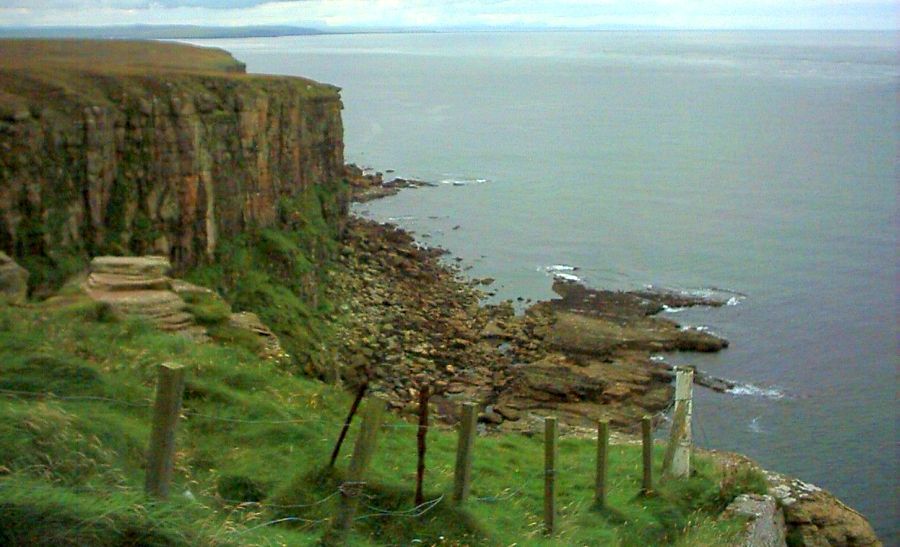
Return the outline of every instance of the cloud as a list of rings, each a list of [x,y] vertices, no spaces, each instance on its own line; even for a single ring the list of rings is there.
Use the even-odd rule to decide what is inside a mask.
[[[691,28],[896,28],[900,13],[894,0],[276,0],[0,0],[0,20],[6,25],[57,25],[154,24],[258,25],[263,24],[372,27],[429,27],[478,25],[580,27],[613,25],[664,26]]]

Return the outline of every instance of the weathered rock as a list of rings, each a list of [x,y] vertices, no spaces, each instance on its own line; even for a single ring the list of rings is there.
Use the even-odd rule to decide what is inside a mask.
[[[723,469],[732,471],[744,468],[754,469],[764,474],[769,488],[769,495],[775,498],[783,513],[786,527],[786,535],[790,545],[813,547],[883,546],[866,518],[823,489],[800,480],[778,473],[761,469],[757,463],[743,455],[725,451],[703,450],[702,452],[716,461]]]
[[[170,261],[165,256],[98,256],[91,260],[90,268],[92,273],[157,278],[169,275],[172,268]]]
[[[12,303],[22,303],[26,300],[28,288],[27,282],[29,276],[28,272],[3,252],[0,252],[0,297]]]
[[[793,545],[812,547],[824,546],[839,547],[874,546],[882,545],[867,519],[828,492],[814,485],[773,472],[765,472],[770,485],[770,492],[781,504]]]
[[[786,547],[786,536],[784,516],[771,495],[742,494],[733,500],[722,514],[722,518],[738,517],[747,519],[747,523],[741,538],[737,544],[743,547]]]
[[[198,285],[179,279],[169,279],[170,289],[180,296],[185,299],[200,297],[212,298],[224,302],[226,301],[220,295],[210,288]]]
[[[516,336],[504,327],[502,323],[496,320],[492,320],[484,327],[480,333],[480,337],[490,339],[508,340],[512,339]]]
[[[115,312],[121,315],[139,317],[149,321],[162,330],[170,332],[178,332],[195,339],[206,339],[205,329],[195,324],[194,317],[188,312],[186,302],[171,289],[171,279],[164,275],[172,268],[166,258],[153,256],[147,257],[117,257],[105,256],[95,258],[91,261],[90,272],[83,285],[86,294],[96,301],[109,304]]]
[[[277,336],[264,324],[256,314],[249,312],[241,312],[230,315],[229,324],[233,327],[245,330],[259,337],[262,347],[261,356],[268,358],[279,358],[285,355]]]
[[[596,314],[558,310],[555,314],[556,320],[549,328],[547,342],[552,346],[563,351],[600,356],[607,356],[619,350],[641,350],[656,352],[677,350],[688,351],[717,351],[727,347],[727,342],[706,332],[689,329],[682,329],[675,323],[669,320],[635,314],[630,307],[623,310],[623,315],[618,315],[612,306],[604,307],[604,313]]]
[[[141,48],[112,54],[107,51],[134,46],[101,41],[84,50],[84,55],[97,54],[103,62],[83,62],[61,41],[29,50],[26,41],[6,45],[0,63],[0,112],[14,104],[20,112],[41,112],[40,116],[14,115],[5,125],[0,144],[0,250],[48,257],[50,252],[92,255],[108,252],[119,254],[159,254],[171,258],[178,270],[213,255],[221,238],[238,234],[251,224],[265,227],[280,222],[278,201],[306,196],[317,187],[328,189],[316,195],[332,200],[317,208],[338,226],[346,197],[338,191],[343,172],[341,103],[338,89],[299,78],[237,75],[226,71],[179,69],[154,65],[154,58],[178,59],[180,49],[190,58],[198,53],[192,46],[171,44],[141,44]],[[42,66],[52,66],[52,79],[44,81],[43,71],[28,73],[28,85],[20,85],[22,76],[9,62],[25,57]],[[217,66],[240,67],[226,52],[206,54],[220,56]],[[65,93],[39,91],[59,88],[62,80]],[[139,71],[126,66],[131,62],[141,63]],[[154,49],[166,49],[167,53],[154,57]]]

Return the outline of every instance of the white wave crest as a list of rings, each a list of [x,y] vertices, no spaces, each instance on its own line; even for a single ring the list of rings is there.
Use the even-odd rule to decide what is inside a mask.
[[[560,272],[575,271],[578,269],[577,267],[563,264],[556,264],[545,267],[545,270],[549,272]]]
[[[772,399],[781,399],[785,397],[784,392],[776,388],[765,388],[753,385],[754,384],[739,384],[728,390],[728,393],[737,396],[748,396]]]
[[[759,420],[760,416],[755,416],[748,424],[748,430],[754,433],[765,433],[765,431],[762,427]]]
[[[578,276],[574,275],[560,272],[554,272],[553,274],[554,278],[562,279],[562,280],[574,282],[580,282],[583,280]]]
[[[488,182],[488,179],[481,178],[469,179],[455,179],[449,178],[439,181],[443,184],[447,184],[455,186],[463,186],[481,184]]]
[[[671,307],[664,304],[663,306],[663,310],[661,310],[665,313],[678,313],[683,311],[688,308],[680,307]]]
[[[405,222],[414,222],[418,220],[417,216],[409,215],[402,215],[398,216],[387,217],[387,221],[392,223]]]

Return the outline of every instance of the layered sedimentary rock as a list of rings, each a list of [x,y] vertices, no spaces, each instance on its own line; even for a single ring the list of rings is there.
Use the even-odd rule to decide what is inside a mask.
[[[183,335],[195,341],[209,341],[208,329],[224,324],[230,328],[245,332],[258,342],[257,353],[264,358],[279,359],[284,353],[278,338],[254,313],[248,312],[233,313],[229,305],[212,289],[169,277],[172,268],[169,260],[161,256],[102,256],[92,259],[88,274],[81,287],[85,294],[95,301],[105,303],[112,312],[122,317],[134,317],[143,319],[161,330]],[[197,311],[204,303],[215,306],[214,317],[210,317],[210,312]]]
[[[279,201],[335,184],[344,175],[339,89],[298,78],[241,75],[242,66],[224,52],[171,44],[78,42],[67,43],[37,42],[30,49],[12,41],[0,44],[0,136],[0,249],[15,257],[114,254],[156,254],[168,257],[178,269],[212,255],[220,238],[231,236],[252,225],[266,226],[278,221]],[[60,48],[84,49],[85,55],[64,52]],[[115,58],[119,64],[105,66],[104,58]]]

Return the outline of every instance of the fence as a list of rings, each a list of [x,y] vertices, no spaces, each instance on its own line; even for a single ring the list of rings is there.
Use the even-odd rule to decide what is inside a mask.
[[[241,534],[263,527],[286,522],[303,522],[311,525],[331,522],[322,539],[324,545],[342,545],[354,522],[370,518],[389,517],[419,518],[444,502],[445,495],[427,501],[423,499],[429,392],[421,391],[419,401],[419,420],[417,424],[381,424],[386,403],[375,397],[364,400],[368,386],[363,384],[358,391],[332,450],[329,466],[335,465],[350,426],[361,406],[363,415],[345,480],[336,490],[320,500],[307,504],[284,505],[236,500],[223,501],[243,505],[251,504],[280,509],[302,509],[321,505],[337,497],[338,501],[335,517],[315,520],[292,516],[276,519],[241,530]],[[174,465],[176,431],[179,417],[183,415],[227,422],[262,424],[300,424],[315,421],[310,419],[257,420],[212,416],[182,409],[182,399],[185,383],[185,368],[166,362],[159,367],[155,400],[152,405],[152,428],[147,452],[146,495],[162,500],[168,498]],[[417,460],[415,503],[410,509],[395,511],[382,509],[366,504],[367,513],[357,516],[366,483],[367,468],[376,449],[378,431],[382,428],[413,428],[417,430]],[[673,421],[662,467],[662,478],[690,476],[692,383],[693,373],[691,369],[676,369],[676,390]],[[453,504],[462,505],[469,499],[476,439],[478,411],[474,403],[466,402],[461,405],[453,485],[451,499]],[[544,504],[543,517],[545,534],[556,532],[556,488],[558,473],[558,426],[556,417],[547,417],[544,421]],[[594,505],[597,510],[607,509],[609,450],[609,421],[602,420],[597,423],[597,449]],[[639,496],[653,495],[652,450],[652,416],[644,416],[641,422],[642,456],[642,478]],[[110,402],[135,407],[151,407],[150,402],[138,403],[96,396],[57,396],[35,392],[0,389],[0,395],[50,397],[61,400]],[[525,483],[494,496],[471,498],[480,502],[495,502],[509,499],[525,491]],[[657,415],[665,415],[671,406]]]

